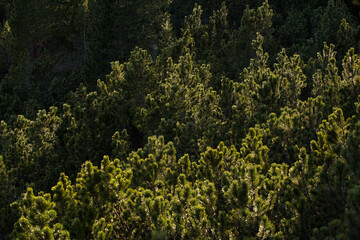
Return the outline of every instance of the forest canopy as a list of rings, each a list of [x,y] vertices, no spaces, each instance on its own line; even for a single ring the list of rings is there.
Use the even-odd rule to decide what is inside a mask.
[[[360,239],[360,1],[340,0],[287,1],[279,0],[252,1],[127,0],[0,0],[0,239],[264,239]]]

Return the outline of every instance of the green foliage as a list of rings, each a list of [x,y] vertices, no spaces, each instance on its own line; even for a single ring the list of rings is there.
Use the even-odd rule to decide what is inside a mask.
[[[209,85],[212,77],[209,66],[205,65],[198,65],[194,63],[194,56],[187,52],[186,55],[180,57],[179,62],[174,64],[171,58],[168,59],[166,66],[155,90],[146,96],[146,104],[144,108],[139,109],[139,114],[137,118],[143,129],[147,129],[156,134],[164,135],[166,139],[174,139],[175,143],[182,149],[189,153],[193,153],[197,152],[199,148],[203,149],[207,146],[215,144],[218,139],[214,132],[221,133],[222,115],[219,105],[219,95]]]
[[[11,205],[18,210],[21,214],[19,221],[15,225],[13,233],[13,238],[26,239],[71,239],[68,231],[64,230],[62,224],[58,223],[54,223],[57,216],[57,212],[52,209],[54,203],[51,200],[50,194],[40,194],[40,196],[34,196],[32,188],[28,188],[25,194],[24,192],[21,202]]]
[[[355,1],[220,1],[169,1],[51,0],[24,2],[18,0],[0,1],[0,143],[0,239],[300,239],[355,239],[359,238],[360,104],[360,77],[358,9]]]
[[[56,115],[57,109],[52,107],[48,113],[43,110],[38,112],[36,120],[34,121],[29,120],[20,115],[12,127],[8,126],[5,122],[2,121],[1,126],[1,130],[2,154],[9,173],[16,183],[15,186],[22,188],[29,184],[34,184],[42,189],[51,187],[47,183],[48,181],[52,182],[50,178],[56,177],[52,174],[58,174],[58,154],[55,147],[58,139],[55,133],[61,121],[61,119]]]
[[[358,206],[359,200],[359,185],[356,185],[349,191],[348,196],[348,205],[346,211],[346,220],[347,236],[349,239],[353,239],[359,236],[359,229],[358,224],[359,210]]]

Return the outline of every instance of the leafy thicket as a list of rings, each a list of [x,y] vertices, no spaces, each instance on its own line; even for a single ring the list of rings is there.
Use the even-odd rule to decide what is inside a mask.
[[[357,239],[360,235],[360,104],[359,1],[196,1],[60,0],[0,1],[2,26],[0,39],[0,239],[296,239]]]

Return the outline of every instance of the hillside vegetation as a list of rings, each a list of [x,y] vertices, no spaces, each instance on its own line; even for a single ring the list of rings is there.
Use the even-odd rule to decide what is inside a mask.
[[[126,0],[0,0],[0,239],[213,239],[360,239],[360,2],[336,0],[289,1],[277,0],[254,1]]]

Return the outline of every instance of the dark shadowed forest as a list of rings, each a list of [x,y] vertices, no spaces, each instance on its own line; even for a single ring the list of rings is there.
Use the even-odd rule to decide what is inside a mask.
[[[360,1],[342,0],[196,0],[0,0],[0,239],[150,239],[154,240],[207,239],[211,240],[242,239],[360,239]]]

